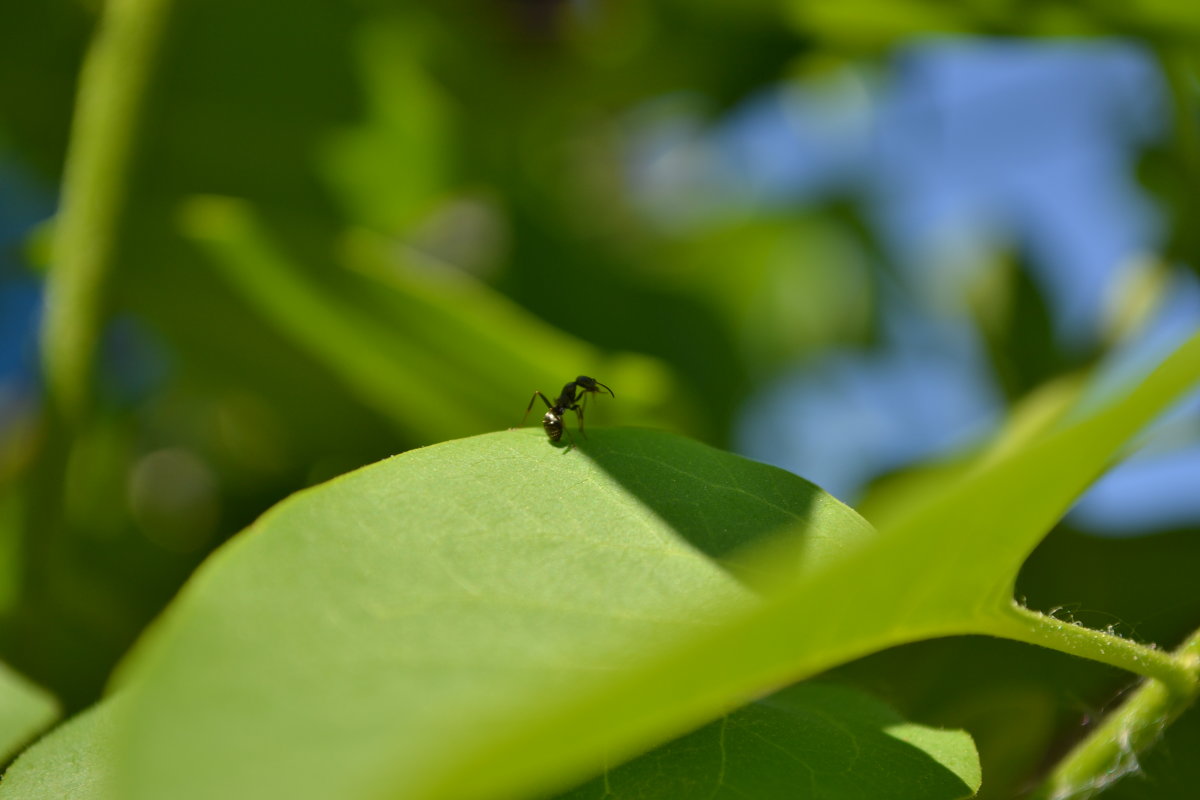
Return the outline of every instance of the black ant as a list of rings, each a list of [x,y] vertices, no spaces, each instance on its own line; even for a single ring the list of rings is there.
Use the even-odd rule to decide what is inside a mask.
[[[553,404],[549,400],[540,390],[535,390],[522,420],[523,424],[534,404],[534,400],[540,397],[548,409],[543,418],[542,424],[551,442],[559,442],[564,431],[563,416],[567,410],[574,410],[578,417],[580,433],[586,438],[584,431],[584,408],[579,402],[582,398],[584,406],[589,393],[595,394],[603,390],[615,398],[611,388],[587,376],[580,375],[573,381],[566,384]]]

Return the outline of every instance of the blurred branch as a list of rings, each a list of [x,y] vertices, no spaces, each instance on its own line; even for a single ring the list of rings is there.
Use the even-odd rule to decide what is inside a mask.
[[[51,266],[46,283],[45,307],[41,335],[41,353],[47,399],[40,446],[23,481],[24,505],[20,601],[0,626],[0,642],[13,665],[66,698],[71,682],[70,667],[91,645],[74,626],[62,622],[73,613],[65,545],[68,534],[63,512],[71,447],[89,417],[95,359],[106,310],[106,290],[115,261],[120,226],[128,200],[129,175],[145,97],[170,0],[108,0],[81,71]],[[83,699],[74,696],[68,706]]]
[[[170,0],[109,0],[82,70],[62,193],[62,209],[55,243],[54,264],[47,281],[46,309],[42,333],[42,354],[48,394],[54,411],[69,424],[76,424],[87,412],[94,359],[105,307],[104,287],[113,264],[119,223],[127,200],[128,175],[143,101]]]

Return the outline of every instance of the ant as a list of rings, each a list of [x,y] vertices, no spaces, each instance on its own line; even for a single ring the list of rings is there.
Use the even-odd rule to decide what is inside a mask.
[[[542,424],[551,442],[559,442],[564,431],[563,416],[567,410],[575,410],[579,421],[579,432],[585,436],[583,407],[586,403],[588,393],[596,394],[603,390],[615,398],[615,395],[609,387],[588,376],[580,375],[573,381],[566,384],[553,404],[549,400],[540,390],[535,390],[522,421],[522,425],[535,401],[539,396],[548,409],[543,418]],[[583,399],[583,406],[579,401]]]

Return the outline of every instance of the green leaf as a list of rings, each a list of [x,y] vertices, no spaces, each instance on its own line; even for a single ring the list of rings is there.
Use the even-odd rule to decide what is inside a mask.
[[[596,752],[609,752],[611,760],[632,756],[644,745],[660,742],[719,715],[731,700],[812,675],[846,661],[899,644],[947,635],[981,633],[1031,642],[1184,683],[1190,679],[1182,668],[1163,654],[1121,639],[1022,611],[1011,602],[1011,587],[1022,560],[1090,481],[1094,480],[1141,428],[1200,379],[1200,335],[1192,338],[1132,392],[1083,420],[1036,438],[975,470],[935,500],[885,529],[869,547],[859,548],[795,584],[769,602],[642,667],[616,676],[605,688],[538,715],[533,713],[447,772],[431,791],[481,795],[500,786],[527,786],[532,773],[563,776],[594,761]],[[560,735],[567,724],[577,735]]]
[[[280,505],[205,564],[118,676],[126,704],[117,747],[116,797],[495,797],[551,791],[693,729],[778,686],[896,644],[958,633],[986,633],[1037,642],[1133,669],[1173,674],[1165,656],[1126,641],[1014,610],[1006,593],[1023,557],[1071,502],[1145,423],[1200,378],[1200,343],[1197,337],[1130,393],[1084,419],[1040,433],[989,459],[937,499],[876,535],[857,515],[799,478],[661,432],[597,429],[575,449],[550,446],[538,430],[494,434],[414,451],[300,494]]]
[[[893,710],[862,692],[834,685],[800,684],[729,714],[717,721],[615,769],[562,796],[564,800],[598,798],[651,800],[696,797],[719,798],[760,798],[821,797],[829,800],[869,797],[875,800],[921,798],[929,800],[972,797],[981,783],[974,743],[966,732],[937,729],[905,723]]]
[[[7,798],[69,798],[73,800],[102,800],[118,796],[111,793],[111,779],[113,766],[115,714],[121,703],[121,699],[112,696],[72,718],[25,751],[6,772],[0,785],[0,796]]]
[[[792,530],[788,555],[797,571],[808,572],[871,540],[873,530],[851,510],[796,476],[668,434],[644,430],[596,429],[574,449],[552,446],[540,430],[498,433],[413,451],[292,497],[219,552],[196,575],[119,676],[128,701],[120,742],[119,797],[366,797],[377,791],[418,798],[431,776],[452,768],[468,743],[482,744],[533,708],[555,703],[630,667],[651,650],[711,628],[720,618],[756,602],[741,561],[744,548],[785,528]]]
[[[4,663],[0,661],[0,763],[6,761],[23,745],[56,719],[60,713],[57,701],[45,690],[33,684]]]
[[[881,695],[910,718],[936,725],[967,729],[978,746],[984,780],[981,796],[999,800],[1016,797],[1046,768],[1046,753],[1062,750],[1064,738],[1076,739],[1131,685],[1130,675],[1104,664],[993,637],[973,636],[939,639],[890,649],[838,668],[832,678]],[[1034,608],[1052,609],[1057,617],[1169,647],[1180,641],[1200,620],[1200,595],[1194,590],[1194,569],[1200,561],[1200,538],[1191,531],[1118,539],[1081,535],[1058,526],[1023,566],[1016,592]],[[1186,731],[1175,741],[1176,729],[1187,725],[1187,714],[1166,730],[1166,740],[1142,759],[1141,776],[1129,782],[1156,798],[1164,783],[1182,781],[1192,760],[1177,756],[1188,752]]]

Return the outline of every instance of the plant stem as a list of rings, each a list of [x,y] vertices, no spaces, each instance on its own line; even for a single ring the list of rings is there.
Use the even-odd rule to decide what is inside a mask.
[[[1028,609],[1014,602],[1006,605],[1006,612],[1001,627],[995,634],[1109,664],[1157,680],[1176,694],[1181,696],[1195,693],[1198,679],[1194,665],[1188,664],[1185,659],[1113,634],[1095,630]]]
[[[1154,743],[1168,725],[1194,702],[1198,693],[1197,673],[1200,668],[1200,631],[1196,631],[1173,655],[1173,659],[1193,676],[1190,691],[1181,692],[1158,680],[1148,680],[1081,742],[1055,767],[1034,796],[1039,800],[1062,800],[1091,797],[1120,778],[1138,769],[1138,755]]]
[[[93,366],[106,302],[104,287],[113,268],[119,224],[126,204],[131,160],[144,98],[170,0],[109,0],[81,71],[54,249],[54,263],[47,280],[45,314],[42,329],[42,356],[49,398],[56,415],[68,424],[77,424],[89,408]]]

